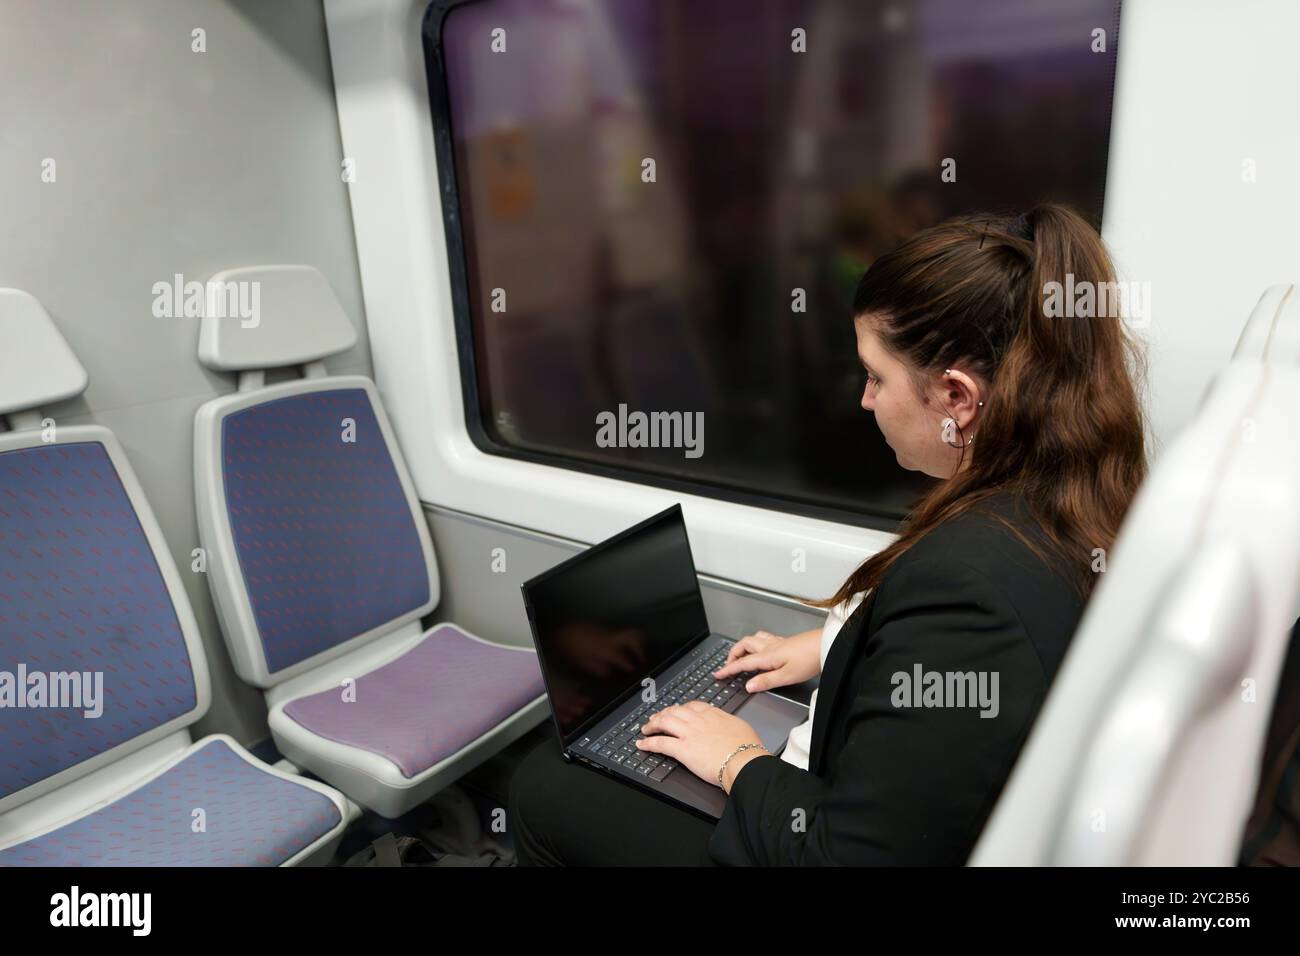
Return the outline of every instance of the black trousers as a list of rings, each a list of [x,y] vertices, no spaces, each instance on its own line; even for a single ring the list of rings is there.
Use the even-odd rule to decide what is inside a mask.
[[[714,866],[706,847],[715,824],[589,768],[563,761],[557,740],[550,739],[537,746],[522,762],[511,782],[507,824],[512,832],[520,866]]]

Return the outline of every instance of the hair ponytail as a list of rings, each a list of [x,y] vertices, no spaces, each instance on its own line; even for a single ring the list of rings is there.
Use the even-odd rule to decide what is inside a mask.
[[[889,567],[926,533],[1000,491],[1012,491],[1025,501],[1079,592],[1088,596],[1095,581],[1092,565],[1097,549],[1109,550],[1146,470],[1144,422],[1134,380],[1143,373],[1141,352],[1122,324],[1121,290],[1101,238],[1085,220],[1064,206],[1043,203],[1019,217],[960,217],[920,232],[874,263],[858,284],[853,315],[871,317],[885,345],[923,377],[956,365],[990,384],[968,466],[927,493],[903,525],[899,538],[860,566],[832,598],[809,603],[825,608],[878,585]],[[1041,554],[1041,547],[1007,524],[1026,544]]]

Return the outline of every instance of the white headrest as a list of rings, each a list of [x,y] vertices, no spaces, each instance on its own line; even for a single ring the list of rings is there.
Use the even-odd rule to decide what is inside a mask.
[[[1300,291],[1294,283],[1283,283],[1269,287],[1261,297],[1241,333],[1233,354],[1233,359],[1257,359],[1272,364],[1300,365]]]
[[[312,266],[278,265],[230,269],[214,275],[206,284],[199,344],[199,359],[208,368],[225,371],[240,371],[303,364],[345,351],[356,343],[356,332],[324,275]]]
[[[35,297],[18,289],[0,288],[0,414],[33,409],[82,394],[88,383],[88,376],[46,310]]]

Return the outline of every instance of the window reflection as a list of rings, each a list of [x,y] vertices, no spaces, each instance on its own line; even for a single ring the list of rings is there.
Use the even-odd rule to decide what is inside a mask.
[[[960,211],[1018,209],[1044,198],[1067,202],[1099,222],[1108,148],[1118,5],[1111,0],[755,0],[480,0],[452,10],[443,31],[482,426],[502,447],[681,478],[864,514],[899,516],[930,479],[902,471],[859,402],[864,378],[855,356],[849,304],[857,278],[872,260],[912,233]],[[606,447],[596,442],[598,414],[620,409],[704,413],[705,454],[688,459],[679,447]],[[956,182],[940,182],[941,161],[956,159]],[[1095,52],[1095,30],[1105,30],[1105,53]]]

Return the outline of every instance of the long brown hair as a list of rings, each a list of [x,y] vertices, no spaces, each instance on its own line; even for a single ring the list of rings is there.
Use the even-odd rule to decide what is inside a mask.
[[[1113,307],[1094,317],[1065,317],[1043,308],[1060,291],[1087,281],[1096,290],[1118,291],[1112,264],[1098,233],[1079,215],[1060,205],[1042,203],[1020,217],[966,216],[921,231],[873,263],[859,282],[853,305],[854,318],[867,317],[887,348],[910,366],[918,393],[926,397],[925,379],[953,366],[990,384],[973,443],[962,452],[970,462],[923,497],[902,526],[899,538],[860,565],[832,598],[808,603],[826,608],[879,585],[888,568],[927,533],[1001,491],[1012,492],[1025,502],[1082,597],[1089,595],[1097,577],[1092,570],[1094,548],[1109,549],[1146,470],[1144,421],[1136,384],[1145,374],[1144,357]],[[1012,524],[997,518],[1044,559],[1044,550]]]

